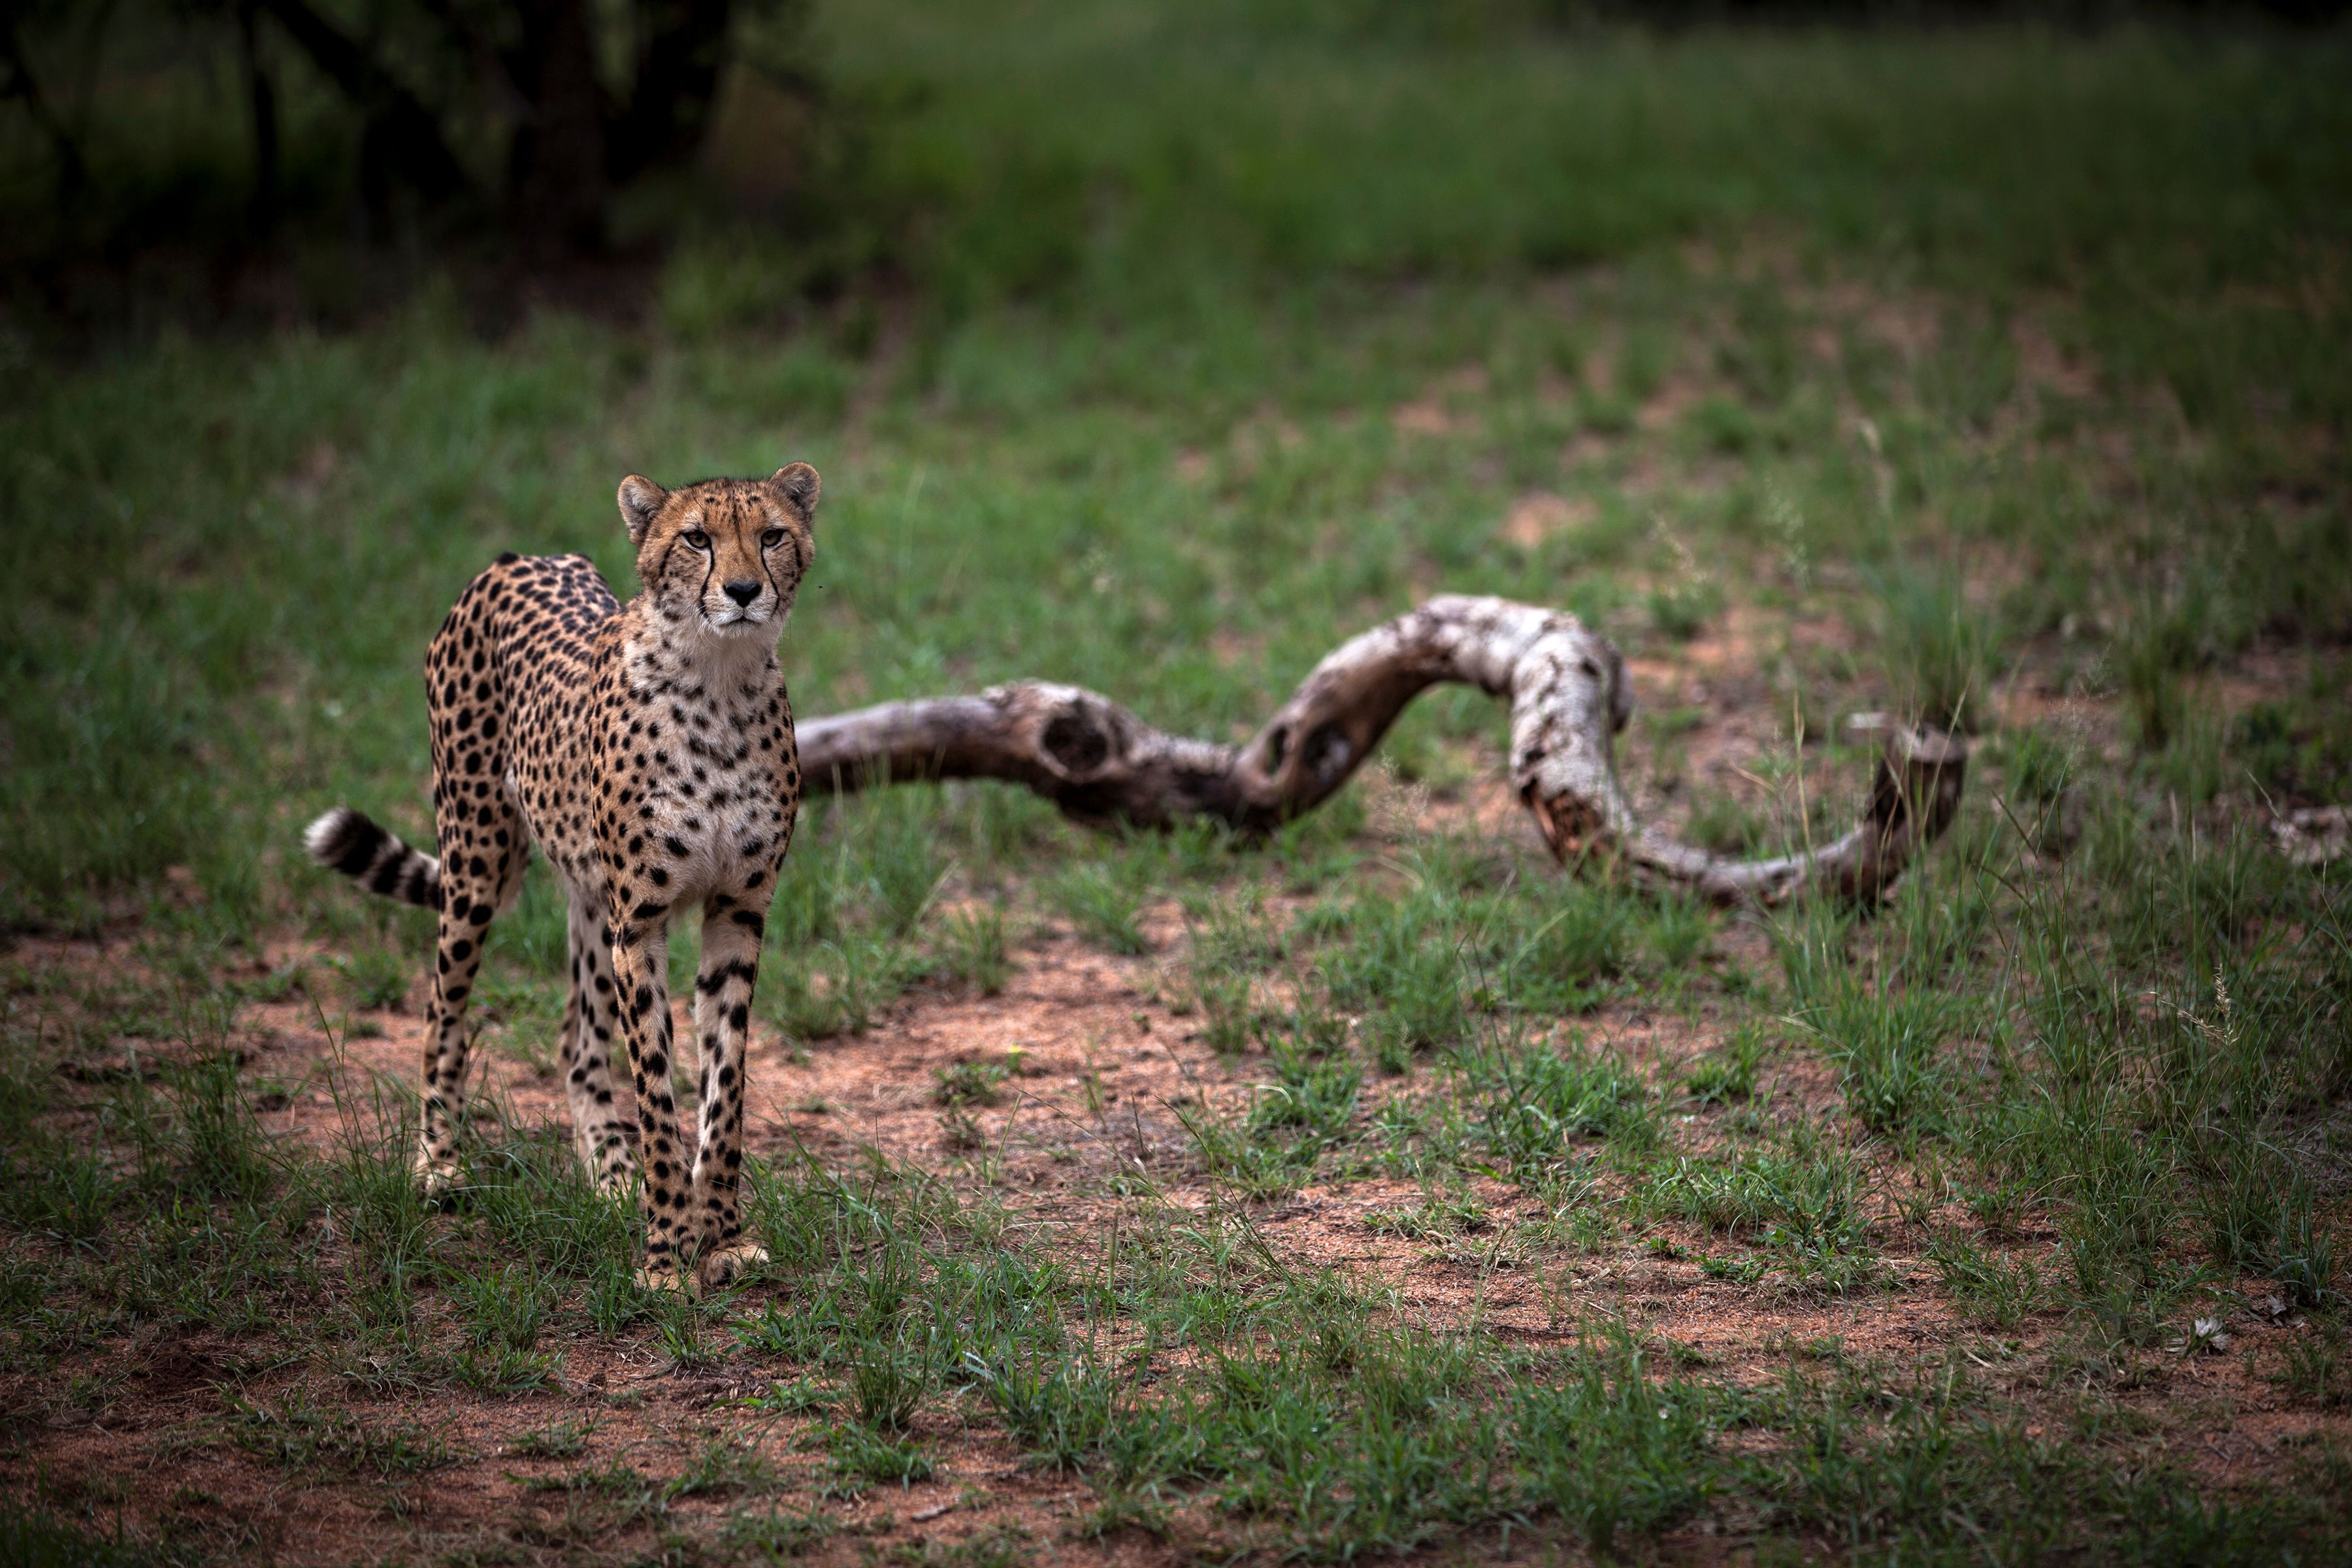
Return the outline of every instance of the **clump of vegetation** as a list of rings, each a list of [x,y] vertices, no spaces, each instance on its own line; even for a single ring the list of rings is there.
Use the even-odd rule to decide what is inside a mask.
[[[1010,1077],[1014,1068],[1009,1060],[958,1062],[933,1070],[932,1101],[941,1107],[962,1107],[997,1104],[1000,1086]]]

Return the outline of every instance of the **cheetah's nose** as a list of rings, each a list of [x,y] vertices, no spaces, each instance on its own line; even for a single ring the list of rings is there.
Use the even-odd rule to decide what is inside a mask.
[[[759,584],[755,581],[736,581],[727,583],[724,586],[724,593],[740,606],[748,607],[759,594]]]

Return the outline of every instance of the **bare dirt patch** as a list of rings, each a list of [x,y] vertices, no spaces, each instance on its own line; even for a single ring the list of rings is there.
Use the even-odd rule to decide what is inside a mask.
[[[1036,1559],[1136,1563],[1182,1558],[1186,1535],[1073,1537],[1097,1500],[1083,1480],[1025,1469],[1019,1450],[963,1405],[927,1410],[915,1427],[939,1460],[930,1479],[833,1497],[816,1415],[748,1415],[740,1402],[769,1381],[756,1363],[684,1370],[645,1344],[568,1343],[558,1382],[531,1397],[364,1395],[273,1363],[267,1340],[164,1334],[142,1343],[91,1345],[75,1374],[90,1392],[61,1402],[56,1374],[0,1373],[0,1400],[18,1411],[0,1466],[6,1486],[68,1502],[102,1500],[184,1538],[308,1563],[395,1551],[562,1558],[647,1531],[715,1537],[747,1530],[747,1492],[663,1493],[713,1443],[743,1447],[766,1467],[752,1515],[817,1520],[803,1550],[815,1561],[851,1562],[895,1543],[1013,1542]],[[1001,995],[918,994],[867,1034],[796,1047],[766,1028],[754,1033],[748,1139],[760,1153],[851,1167],[870,1150],[999,1193],[1020,1230],[1087,1250],[1143,1186],[1181,1209],[1234,1203],[1202,1171],[1179,1110],[1190,1103],[1232,1112],[1264,1066],[1212,1053],[1166,998],[1162,966],[1177,955],[1115,959],[1049,931],[1032,942]],[[1398,1319],[1447,1333],[1476,1329],[1519,1344],[1563,1343],[1594,1316],[1626,1322],[1684,1369],[1762,1389],[1796,1368],[1938,1366],[1956,1357],[2029,1413],[2084,1376],[2080,1338],[2047,1312],[1998,1331],[1971,1321],[1943,1289],[1925,1255],[1929,1229],[1878,1208],[1885,1246],[1876,1282],[1840,1297],[1712,1277],[1702,1265],[1722,1244],[1700,1229],[1664,1223],[1575,1247],[1525,1238],[1559,1216],[1498,1180],[1473,1185],[1488,1216],[1471,1235],[1409,1239],[1377,1223],[1423,1196],[1417,1183],[1363,1174],[1319,1181],[1247,1210],[1250,1228],[1287,1268],[1332,1269],[1389,1300]],[[2247,1487],[2287,1473],[2312,1447],[2352,1437],[2352,1419],[2284,1401],[2271,1379],[2305,1324],[2231,1315],[2229,1353],[2143,1349],[2093,1374],[2168,1455],[2221,1487]],[[420,1021],[379,1015],[380,1033],[334,1033],[300,1000],[250,1006],[235,1035],[248,1078],[272,1085],[265,1121],[278,1134],[325,1148],[376,1085],[392,1093],[415,1071]],[[1573,1026],[1662,1076],[1720,1043],[1710,1008],[1624,996]],[[486,1050],[478,1084],[523,1122],[561,1116],[560,1086],[512,1053]],[[1819,1061],[1793,1056],[1770,1066],[1761,1099],[1778,1115],[1832,1115],[1839,1091]],[[934,1091],[938,1073],[971,1062],[1017,1063],[997,1105],[971,1108],[968,1131],[953,1131]],[[326,1409],[357,1458],[290,1460],[259,1415]],[[89,969],[126,959],[119,947],[42,943],[42,963]],[[560,1460],[534,1454],[532,1434],[568,1425],[582,1435]],[[1677,1137],[1703,1148],[1719,1110],[1683,1115]],[[365,1457],[395,1442],[433,1451],[410,1468]],[[1371,1082],[1366,1110],[1418,1087],[1409,1078]],[[1163,950],[1179,945],[1180,917],[1163,909],[1149,923]],[[1708,1561],[1711,1540],[1668,1541],[1675,1560]],[[1721,941],[1760,959],[1735,927]]]

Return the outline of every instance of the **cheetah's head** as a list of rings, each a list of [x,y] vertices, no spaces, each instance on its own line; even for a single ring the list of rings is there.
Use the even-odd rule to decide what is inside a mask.
[[[618,500],[645,588],[665,617],[730,638],[776,638],[792,606],[797,586],[814,558],[813,521],[820,492],[820,475],[806,462],[793,462],[763,480],[709,479],[667,491],[648,479],[631,474],[619,486]]]

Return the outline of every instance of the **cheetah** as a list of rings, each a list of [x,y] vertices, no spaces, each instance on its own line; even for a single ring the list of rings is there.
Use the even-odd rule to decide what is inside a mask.
[[[636,1183],[645,1234],[642,1281],[660,1289],[719,1289],[767,1255],[743,1234],[740,1204],[748,1016],[766,918],[803,793],[793,719],[776,648],[798,586],[813,562],[819,473],[797,461],[762,480],[708,479],[670,490],[631,474],[617,491],[643,590],[624,606],[586,557],[501,555],[466,588],[430,644],[426,661],[437,856],[424,854],[348,806],[320,816],[304,836],[311,858],[376,891],[438,911],[423,1068],[423,1121],[415,1173],[428,1194],[452,1185],[467,1071],[467,1005],[492,918],[518,897],[530,845],[537,843],[569,893],[570,985],[559,1048],[576,1148],[593,1180],[611,1193]],[[702,944],[693,1016],[703,1056],[696,1150],[688,1166],[672,1089],[673,1028],[667,986],[668,922],[690,904],[702,910]],[[636,1121],[616,1100],[610,1063],[615,1028],[626,1042]]]

